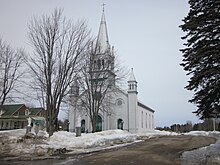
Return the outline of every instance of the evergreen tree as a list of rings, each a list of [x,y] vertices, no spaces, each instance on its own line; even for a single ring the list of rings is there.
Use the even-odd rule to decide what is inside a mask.
[[[183,20],[184,24],[179,27],[187,34],[181,39],[186,39],[185,48],[180,50],[183,54],[183,61],[181,65],[183,66],[185,71],[187,71],[187,75],[191,76],[188,84],[185,88],[194,92],[193,98],[189,101],[197,105],[197,109],[194,113],[200,117],[201,119],[220,116],[220,0],[189,0],[190,10],[187,16]]]

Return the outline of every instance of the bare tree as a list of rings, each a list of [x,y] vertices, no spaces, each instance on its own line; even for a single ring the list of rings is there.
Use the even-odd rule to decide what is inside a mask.
[[[93,49],[93,46],[91,45],[86,54],[88,58],[85,58],[83,66],[81,70],[80,75],[77,80],[80,87],[80,94],[77,94],[76,100],[73,101],[78,102],[72,106],[77,106],[81,108],[82,113],[86,113],[90,118],[92,126],[92,132],[96,132],[96,122],[100,111],[108,113],[112,113],[111,107],[112,101],[112,95],[117,93],[120,87],[116,85],[123,80],[123,79],[126,74],[124,69],[120,68],[120,65],[115,65],[115,58],[113,48],[106,53],[103,58],[100,59],[99,55],[97,55],[97,50]]]
[[[45,107],[47,111],[46,116],[46,125],[48,134],[51,136],[55,130],[55,126],[58,120],[58,115],[60,108],[61,104],[63,100],[67,94],[68,89],[70,85],[73,81],[75,76],[77,75],[81,60],[84,56],[84,51],[87,46],[89,42],[89,32],[85,21],[79,21],[74,25],[70,20],[68,21],[62,15],[62,9],[55,9],[53,13],[50,16],[46,15],[39,18],[34,18],[29,25],[29,38],[30,42],[34,49],[34,54],[28,58],[28,65],[32,71],[35,82],[33,86],[35,89],[39,91],[41,98],[45,104]]]
[[[22,49],[15,50],[7,43],[0,38],[0,106],[2,106],[7,100],[11,100],[13,98],[9,95],[12,93],[16,91],[19,84],[19,81],[23,74],[24,73],[19,70],[21,69],[24,55],[24,53]]]

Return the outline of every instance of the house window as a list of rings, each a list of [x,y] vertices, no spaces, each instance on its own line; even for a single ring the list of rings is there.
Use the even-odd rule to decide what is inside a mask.
[[[29,114],[29,110],[27,108],[25,111],[25,115],[28,116]]]
[[[15,121],[14,124],[14,128],[17,129],[19,128],[19,121]]]

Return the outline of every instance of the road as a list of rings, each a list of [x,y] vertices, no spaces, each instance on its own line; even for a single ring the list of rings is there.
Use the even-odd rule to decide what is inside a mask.
[[[166,136],[158,137],[147,139],[142,142],[131,145],[125,147],[104,151],[96,152],[91,154],[85,155],[62,155],[60,159],[37,160],[33,161],[20,161],[0,162],[0,164],[7,164],[38,165],[38,164],[45,165],[60,165],[58,164],[67,165],[177,165],[181,164],[180,156],[183,152],[203,147],[212,144],[216,142],[216,138],[199,136],[186,136],[182,135],[180,136]]]
[[[186,151],[195,149],[215,143],[216,139],[214,138],[198,136],[163,136],[165,137],[160,137],[146,140],[143,142],[124,148],[117,150],[102,152],[87,156],[74,163],[74,165],[86,165],[90,164],[101,165],[131,165],[129,164],[138,165],[176,165],[181,164],[180,157],[183,152]]]

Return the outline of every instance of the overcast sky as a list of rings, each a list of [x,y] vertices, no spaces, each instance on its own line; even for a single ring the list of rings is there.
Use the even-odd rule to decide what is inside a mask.
[[[92,30],[93,37],[97,35],[102,12],[102,3],[106,4],[105,9],[105,13],[110,44],[115,47],[116,52],[125,66],[129,68],[134,68],[135,76],[138,82],[138,96],[140,101],[155,110],[155,118],[156,126],[170,126],[171,124],[178,123],[182,124],[189,120],[193,122],[198,122],[198,118],[191,112],[197,108],[188,102],[192,95],[192,93],[185,90],[184,88],[187,84],[188,77],[179,64],[181,63],[182,55],[179,49],[183,47],[183,41],[179,38],[184,35],[178,26],[183,23],[181,20],[187,15],[189,8],[187,0],[97,0],[0,0],[0,36],[14,47],[24,47],[28,52],[27,29],[27,25],[33,16],[40,16],[43,14],[51,14],[55,8],[64,8],[64,14],[67,18],[75,20],[82,19],[87,19],[89,28]]]

